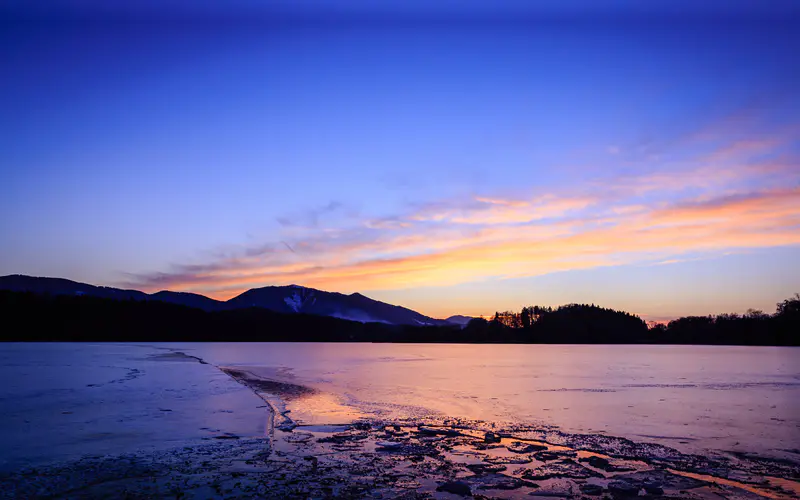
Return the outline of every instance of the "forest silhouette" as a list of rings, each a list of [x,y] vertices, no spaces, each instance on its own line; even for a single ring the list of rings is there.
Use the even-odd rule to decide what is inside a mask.
[[[780,302],[772,315],[752,309],[743,315],[733,314],[682,317],[665,324],[649,325],[636,315],[590,304],[570,304],[555,308],[538,306],[526,307],[519,312],[499,312],[490,320],[475,318],[463,328],[456,326],[411,326],[356,322],[325,316],[280,313],[261,308],[213,311],[156,301],[122,300],[85,296],[38,294],[31,292],[0,291],[0,315],[3,325],[0,341],[238,341],[472,343],[647,344],[776,345],[789,346],[800,345],[800,294]]]

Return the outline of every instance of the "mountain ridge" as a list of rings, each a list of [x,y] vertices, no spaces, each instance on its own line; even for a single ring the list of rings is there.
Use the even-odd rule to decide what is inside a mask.
[[[463,315],[454,315],[444,319],[449,323],[463,327],[467,327],[466,326],[474,317]]]
[[[365,323],[373,322],[390,324],[420,326],[444,326],[454,324],[446,320],[432,318],[407,308],[378,301],[365,296],[361,293],[345,294],[320,290],[299,285],[271,286],[250,289],[226,301],[221,301],[196,293],[164,290],[150,294],[137,290],[129,290],[88,284],[61,278],[39,277],[16,274],[0,277],[0,289],[56,295],[84,295],[121,300],[158,301],[187,306],[209,311],[233,310],[254,307],[285,313],[301,313],[332,317]]]

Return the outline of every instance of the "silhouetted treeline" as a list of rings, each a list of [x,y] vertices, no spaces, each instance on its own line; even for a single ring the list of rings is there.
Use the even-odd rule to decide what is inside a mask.
[[[517,341],[529,343],[580,343],[584,344],[603,343],[647,343],[649,339],[649,331],[646,323],[640,318],[629,313],[586,304],[570,304],[556,308],[535,306],[523,308],[519,313],[508,311],[496,313],[491,321],[476,319],[472,320],[465,329],[466,333],[477,336],[492,335],[496,336],[513,335]]]
[[[784,301],[773,316],[754,311],[743,316],[729,315],[703,318],[689,317],[651,328],[635,315],[591,305],[571,304],[557,308],[541,307],[524,308],[520,313],[497,313],[493,320],[474,319],[463,330],[457,326],[438,326],[422,327],[354,322],[331,317],[300,314],[283,314],[260,308],[207,312],[200,309],[158,301],[119,300],[86,296],[42,295],[26,292],[0,291],[0,341],[285,341],[459,343],[667,343],[777,345],[800,345],[800,296]]]
[[[763,345],[800,345],[800,293],[779,303],[774,314],[767,314],[761,311],[751,309],[743,315],[735,314],[723,314],[715,316],[693,316],[676,319],[666,324],[654,325],[651,329],[653,342],[657,343],[706,344]]]
[[[514,338],[516,342],[535,343],[571,343],[694,344],[731,345],[780,345],[795,346],[800,345],[800,293],[777,304],[776,312],[772,315],[752,309],[743,315],[733,314],[723,314],[715,316],[695,316],[679,318],[666,324],[655,324],[650,327],[639,317],[626,312],[603,308],[593,305],[570,304],[556,308],[536,306],[526,307],[519,312],[508,311],[496,313],[491,321],[478,318],[471,320],[465,329],[467,336],[473,338]]]

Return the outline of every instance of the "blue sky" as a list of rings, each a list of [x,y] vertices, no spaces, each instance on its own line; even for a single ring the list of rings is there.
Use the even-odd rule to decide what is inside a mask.
[[[797,61],[799,6],[793,2],[469,2],[263,2],[143,2],[115,7],[101,2],[10,3],[2,7],[0,104],[5,118],[0,122],[0,272],[58,276],[100,284],[194,291],[225,299],[253,286],[296,283],[343,292],[359,291],[433,315],[483,314],[524,305],[590,301],[656,318],[773,307],[775,302],[800,290],[800,65]]]

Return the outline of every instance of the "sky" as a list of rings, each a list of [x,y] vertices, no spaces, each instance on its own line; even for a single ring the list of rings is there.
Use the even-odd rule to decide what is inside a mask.
[[[433,316],[480,315],[535,304],[593,303],[633,312],[655,322],[685,315],[775,309],[775,303],[800,291],[800,22],[800,1],[445,1],[142,1],[129,3],[55,0],[51,2],[4,1],[0,13],[0,274],[30,274],[146,290],[192,291],[225,300],[253,287],[293,284],[346,293],[358,292]]]

